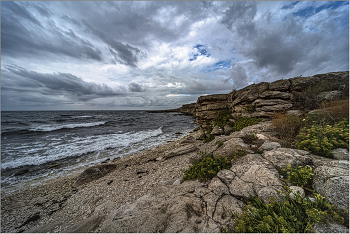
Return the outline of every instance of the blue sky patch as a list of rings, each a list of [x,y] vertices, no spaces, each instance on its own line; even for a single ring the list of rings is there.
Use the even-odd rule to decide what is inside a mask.
[[[332,2],[327,2],[327,3],[323,5],[318,7],[312,6],[307,7],[298,11],[293,13],[293,16],[304,17],[302,18],[307,18],[315,14],[316,14],[325,9],[329,9],[332,10],[336,9],[341,6],[345,5],[349,5],[347,1],[330,1]]]
[[[207,57],[211,56],[210,55],[207,50],[205,46],[200,44],[198,44],[192,47],[197,49],[198,50],[194,53],[192,53],[192,58],[189,59],[189,61],[193,61],[197,59],[198,56],[205,55]]]
[[[287,2],[283,5],[281,9],[290,9],[295,8],[293,7],[301,1],[293,1],[291,2]]]
[[[229,60],[223,60],[216,63],[213,66],[209,67],[206,68],[200,71],[204,72],[211,72],[221,69],[229,69],[231,66],[231,59],[227,59]]]

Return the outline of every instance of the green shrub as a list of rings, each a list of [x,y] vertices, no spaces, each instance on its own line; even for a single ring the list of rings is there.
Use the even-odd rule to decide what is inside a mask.
[[[288,193],[291,192],[287,189],[280,197],[279,202],[277,199],[271,198],[269,204],[264,203],[259,197],[250,196],[249,206],[245,207],[241,215],[234,213],[235,224],[235,232],[242,233],[250,232],[251,233],[277,233],[281,232],[292,233],[307,232],[311,231],[313,226],[315,223],[332,222],[330,218],[331,216],[340,223],[344,224],[344,218],[340,217],[341,212],[332,205],[327,202],[321,195],[315,193],[315,202],[311,202],[308,198],[303,199],[300,195],[300,193],[295,196],[294,201]],[[228,231],[227,229],[223,229],[223,231]]]
[[[324,126],[311,126],[311,128],[303,128],[297,138],[296,146],[300,149],[314,152],[322,156],[328,157],[332,157],[332,150],[336,148],[342,148],[349,149],[349,120],[344,120],[332,126],[328,125],[323,127]]]
[[[239,158],[248,154],[249,153],[245,150],[243,149],[239,149],[237,150],[232,152],[232,157],[229,157],[229,159],[233,159],[235,160]]]
[[[248,126],[253,125],[263,120],[262,119],[262,118],[253,117],[251,118],[246,117],[242,117],[238,119],[237,120],[233,125],[233,131],[239,131]]]
[[[242,140],[245,142],[243,143],[250,144],[254,144],[257,139],[256,133],[252,132],[251,134],[248,134],[242,137]]]
[[[203,139],[204,144],[205,143],[207,143],[215,139],[215,137],[214,136],[209,134],[209,136],[206,135],[208,134],[203,133],[200,138]]]
[[[216,176],[216,174],[220,171],[224,169],[230,169],[231,165],[230,159],[226,158],[219,157],[215,159],[214,159],[212,154],[208,154],[202,153],[202,159],[197,162],[191,166],[186,170],[181,170],[184,172],[184,176],[183,181],[199,178],[198,179],[204,181],[211,179]]]
[[[220,147],[224,144],[223,143],[222,141],[218,141],[217,143],[218,147]]]
[[[218,126],[222,128],[226,125],[229,119],[233,117],[230,114],[228,109],[224,109],[226,110],[223,110],[215,117],[213,121],[214,121],[214,126]]]
[[[213,129],[210,125],[207,130],[207,132],[209,135],[212,131]]]
[[[312,186],[313,176],[312,169],[311,167],[303,166],[305,167],[300,166],[297,168],[291,168],[291,164],[287,164],[287,168],[285,169],[281,169],[282,173],[287,176],[286,182],[288,183],[292,183],[294,185],[310,190]]]
[[[255,105],[256,104],[252,105],[253,104],[249,105],[243,108],[245,112],[251,113],[255,112],[256,108],[255,110]]]

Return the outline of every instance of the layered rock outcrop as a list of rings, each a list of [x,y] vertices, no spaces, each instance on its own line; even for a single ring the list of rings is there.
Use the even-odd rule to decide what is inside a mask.
[[[321,100],[329,100],[342,96],[344,87],[349,85],[349,72],[333,72],[324,74],[320,74],[309,77],[296,77],[288,79],[271,82],[262,82],[258,84],[253,84],[239,90],[226,94],[218,94],[203,96],[199,97],[196,103],[189,104],[177,109],[177,111],[195,116],[198,124],[205,128],[211,125],[211,121],[216,117],[219,112],[225,109],[228,109],[234,120],[240,117],[271,117],[275,112],[286,111],[295,109],[295,102],[294,97],[300,92],[309,87],[318,84],[321,80],[340,83],[339,87],[334,86],[334,90],[327,92],[321,92],[318,97]]]

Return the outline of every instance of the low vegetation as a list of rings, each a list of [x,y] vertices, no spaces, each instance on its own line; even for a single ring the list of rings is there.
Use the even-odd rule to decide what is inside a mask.
[[[255,109],[255,105],[251,105],[253,104],[249,105],[245,107],[244,106],[244,111],[250,113],[251,113],[255,112],[256,108]]]
[[[304,199],[297,193],[292,200],[287,186],[286,191],[280,194],[279,200],[271,198],[270,203],[265,203],[258,197],[250,196],[249,206],[245,207],[242,214],[235,213],[234,218],[236,223],[235,228],[235,232],[242,233],[277,233],[281,232],[288,233],[311,232],[314,223],[333,222],[332,218],[344,225],[344,219],[341,215],[341,212],[332,205],[327,202],[320,194],[314,194],[315,198],[315,202],[311,202],[309,198]],[[229,232],[232,231],[224,228],[222,232]]]
[[[186,170],[181,170],[184,172],[184,176],[183,181],[189,180],[192,179],[198,179],[201,181],[206,181],[211,179],[216,176],[219,171],[226,169],[230,169],[231,167],[231,160],[233,159],[237,159],[249,153],[243,149],[239,149],[239,150],[232,152],[232,154],[228,157],[219,157],[213,158],[213,154],[209,154],[201,152],[202,156],[198,161],[194,162],[192,166],[191,166]]]
[[[232,158],[230,157],[228,158],[233,159],[235,160],[248,154],[249,153],[245,150],[243,149],[239,149],[236,151],[232,152]]]
[[[218,147],[221,147],[223,145],[223,141],[218,141],[217,143]]]
[[[215,139],[215,137],[214,136],[209,134],[204,133],[201,135],[201,139],[203,139],[203,142],[206,143],[207,143]]]
[[[287,164],[287,168],[281,170],[281,174],[284,176],[286,184],[287,183],[292,183],[293,185],[301,187],[309,191],[311,191],[312,187],[313,177],[312,168],[308,166],[300,166],[297,168],[293,168],[292,169],[291,164]]]
[[[322,109],[312,111],[306,115],[302,115],[298,116],[294,115],[288,115],[281,113],[275,115],[272,120],[277,136],[280,140],[282,147],[287,147],[291,148],[296,147],[300,149],[311,151],[321,156],[332,157],[332,150],[336,148],[344,148],[348,149],[349,141],[349,100],[336,100],[322,103]]]
[[[232,118],[232,116],[230,114],[228,109],[224,109],[226,110],[223,110],[214,118],[213,123],[214,126],[218,126],[222,128],[227,124],[230,118]]]
[[[319,155],[332,158],[332,150],[337,148],[341,148],[348,149],[349,147],[349,120],[344,120],[332,126],[329,125],[325,126],[317,126],[313,125],[309,128],[303,128],[297,138],[296,146],[300,149],[304,150],[311,151]]]
[[[256,117],[247,118],[249,117],[242,117],[238,119],[233,123],[231,127],[233,127],[233,131],[239,131],[246,127],[256,124],[264,119]]]
[[[202,181],[206,181],[211,179],[216,176],[216,174],[220,171],[224,169],[230,169],[231,165],[231,162],[229,158],[224,158],[220,157],[216,158],[213,157],[213,154],[202,153],[202,157],[199,161],[195,163],[186,170],[183,170],[184,174],[183,182],[184,181],[192,179],[197,179],[197,178]]]

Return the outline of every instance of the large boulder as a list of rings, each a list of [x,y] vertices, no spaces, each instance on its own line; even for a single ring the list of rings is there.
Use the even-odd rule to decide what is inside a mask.
[[[220,155],[223,157],[227,157],[233,154],[231,153],[239,149],[248,149],[249,147],[249,145],[245,144],[241,138],[233,138],[223,143],[223,146],[219,147],[218,149],[214,151],[213,156],[215,157],[219,157]]]
[[[81,185],[98,179],[113,171],[117,168],[117,165],[113,164],[104,164],[100,165],[97,165],[89,168],[83,171],[76,179],[73,185],[73,187],[76,187]]]
[[[342,209],[349,210],[349,161],[341,160],[332,160],[326,165],[320,166],[315,169],[314,172],[313,188],[319,193],[326,198],[329,202],[337,207],[337,208]]]

